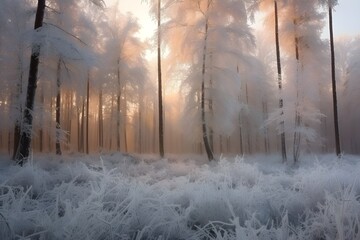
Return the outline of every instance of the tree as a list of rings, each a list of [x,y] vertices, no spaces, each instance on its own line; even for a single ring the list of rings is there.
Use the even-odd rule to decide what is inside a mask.
[[[146,1],[151,3],[151,7],[150,13],[154,16],[156,16],[157,24],[157,66],[158,88],[158,127],[159,133],[158,131],[159,139],[159,153],[162,158],[164,157],[164,123],[163,90],[163,84],[162,61],[162,51],[161,44],[162,46],[162,41],[163,27],[162,29],[163,21],[163,13],[171,4],[175,2],[175,0],[167,0],[163,1],[159,0],[150,0]]]
[[[335,57],[334,44],[333,29],[332,10],[334,6],[335,2],[329,0],[328,2],[329,24],[330,43],[331,61],[331,70],[332,86],[333,106],[334,122],[335,140],[335,144],[336,154],[339,158],[341,154],[340,137],[339,128],[338,111],[336,82],[335,65]]]
[[[275,30],[275,35],[276,51],[278,82],[278,87],[280,94],[279,103],[279,107],[281,110],[280,116],[281,118],[284,114],[283,109],[283,99],[281,95],[282,93],[282,76],[281,59],[280,50],[279,35],[279,31],[278,10],[278,4],[277,0],[274,0]],[[286,146],[285,132],[284,125],[284,121],[280,121],[281,141],[282,161],[285,162],[287,161]]]
[[[160,155],[163,159],[164,155],[164,133],[163,112],[163,96],[162,91],[163,93],[162,86],[162,81],[161,60],[161,0],[158,0],[158,26],[157,51],[158,57],[157,55],[158,63],[158,94],[159,114],[159,149]]]
[[[118,8],[113,8],[109,13],[109,18],[112,23],[106,31],[107,36],[105,40],[104,51],[104,62],[107,64],[103,68],[102,74],[104,74],[112,87],[112,95],[115,95],[115,108],[110,110],[114,112],[115,118],[114,123],[116,131],[112,131],[110,134],[116,133],[115,138],[116,151],[127,150],[128,146],[127,136],[129,124],[127,124],[128,117],[127,112],[133,101],[137,101],[137,95],[140,85],[144,85],[147,73],[146,67],[143,54],[146,45],[136,36],[139,30],[139,26],[137,20],[130,14],[125,15],[119,12]]]
[[[278,109],[269,115],[268,123],[273,121],[284,123],[284,129],[281,123],[278,129],[285,134],[292,135],[293,155],[294,162],[298,161],[302,150],[311,151],[317,147],[316,144],[309,144],[314,142],[321,143],[320,138],[317,132],[318,127],[324,115],[320,111],[320,97],[321,91],[319,87],[326,75],[326,42],[322,40],[320,35],[323,22],[323,15],[320,11],[320,6],[318,0],[301,1],[291,0],[290,1],[276,0],[278,10],[281,10],[281,14],[278,13],[278,30],[281,34],[279,38],[281,41],[281,47],[285,53],[284,55],[285,71],[280,71],[287,79],[286,84],[281,84],[281,88],[286,87],[286,91],[283,91],[282,98],[286,100],[283,103],[283,108]],[[266,1],[268,7],[275,2]]]
[[[202,64],[201,85],[201,98],[200,96],[201,113],[202,133],[203,141],[205,148],[209,161],[213,160],[214,159],[213,152],[210,145],[208,136],[208,132],[205,115],[205,79],[206,67],[208,40],[209,20],[207,16],[205,14],[205,25],[204,36]],[[211,1],[207,1],[206,12],[210,10],[209,9],[211,5]]]
[[[199,135],[204,146],[207,156],[210,161],[214,159],[210,138],[211,132],[219,137],[220,147],[222,136],[228,136],[233,132],[235,127],[234,123],[238,117],[240,106],[238,100],[241,87],[239,83],[247,77],[243,74],[252,63],[252,58],[249,53],[253,47],[254,39],[248,27],[246,6],[244,1],[229,1],[201,0],[193,1],[187,0],[174,5],[167,13],[171,19],[166,26],[168,30],[165,37],[169,37],[168,43],[171,50],[173,63],[188,65],[187,75],[184,81],[184,86],[188,89],[186,122],[196,122],[198,127],[190,128],[187,123],[187,129]],[[239,65],[240,70],[237,74],[237,65]],[[170,41],[174,38],[178,41]]]
[[[319,2],[315,0],[305,2],[293,1],[286,3],[285,13],[287,24],[291,24],[294,28],[286,32],[288,40],[286,49],[289,53],[293,52],[294,59],[292,65],[288,73],[295,83],[294,94],[294,113],[293,146],[293,158],[295,163],[299,161],[301,149],[304,148],[308,151],[312,151],[310,143],[319,139],[315,126],[319,124],[323,115],[319,109],[319,97],[320,93],[319,86],[313,84],[322,79],[324,75],[324,67],[326,60],[326,46],[320,35],[323,21],[323,16],[319,10]]]
[[[41,46],[38,42],[34,42],[32,46],[32,50],[30,64],[28,83],[27,91],[26,96],[26,102],[23,117],[23,123],[22,128],[20,133],[20,137],[19,144],[16,156],[16,161],[22,166],[24,162],[28,159],[30,151],[31,138],[32,124],[33,119],[32,112],[34,107],[34,103],[37,85],[37,77],[39,64],[40,50]],[[46,0],[38,0],[38,2],[35,20],[34,29],[37,30],[42,27],[45,12],[45,8]]]
[[[60,133],[61,127],[60,123],[61,109],[61,78],[60,80],[61,74],[61,63],[62,59],[60,58],[59,58],[57,66],[57,86],[56,105],[56,148],[56,153],[57,155],[61,155],[62,154],[60,140]]]

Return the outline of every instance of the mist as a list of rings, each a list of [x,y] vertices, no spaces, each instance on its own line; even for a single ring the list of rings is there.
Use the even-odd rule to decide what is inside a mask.
[[[360,136],[358,103],[360,67],[360,35],[335,36],[333,53],[329,28],[333,11],[341,4],[334,0],[172,0],[144,1],[142,7],[147,10],[156,27],[151,38],[143,37],[139,19],[118,7],[119,1],[109,5],[100,0],[4,0],[0,2],[0,173],[0,216],[6,224],[0,223],[4,238],[37,237],[44,239],[233,239],[246,236],[262,239],[354,239],[358,237],[359,213],[351,210],[359,205],[359,184],[355,177],[359,172]],[[102,231],[95,214],[110,228],[111,236]],[[347,196],[351,203],[338,214],[337,208]],[[29,213],[34,209],[47,216],[48,222],[42,222],[41,217]],[[331,176],[324,174],[328,169],[340,182],[334,188]],[[79,213],[87,204],[104,208],[90,207],[85,217]],[[320,181],[313,189],[307,178]],[[71,219],[80,232],[65,223]],[[34,223],[23,222],[22,218],[36,219]],[[272,187],[266,181],[273,183],[276,195],[271,195]],[[98,196],[101,191],[110,201]],[[159,226],[150,219],[155,215]],[[57,174],[53,180],[50,176],[52,171]],[[92,223],[99,232],[91,231]],[[180,192],[174,194],[171,185]],[[143,208],[141,215],[135,208]],[[40,172],[45,180],[35,175]],[[237,201],[244,194],[249,196]],[[205,210],[219,207],[216,211]],[[299,195],[301,200],[293,201]]]

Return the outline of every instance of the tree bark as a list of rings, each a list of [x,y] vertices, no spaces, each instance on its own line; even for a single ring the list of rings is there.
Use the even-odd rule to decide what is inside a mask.
[[[43,142],[44,136],[44,127],[43,129],[44,121],[44,117],[42,112],[40,119],[41,117],[41,126],[39,134],[39,141],[40,149],[39,147],[40,152],[43,152],[44,151],[43,144],[44,140]],[[41,98],[41,103],[44,108],[45,99],[44,94],[44,89],[42,89]]]
[[[120,126],[121,108],[121,99],[122,89],[120,75],[120,58],[119,56],[117,63],[118,63],[117,72],[118,87],[117,102],[117,110],[116,129],[117,151],[120,152],[121,148],[121,144],[120,137],[121,139]]]
[[[158,54],[158,98],[159,110],[158,114],[159,120],[159,152],[162,159],[164,156],[164,131],[163,114],[162,83],[162,79],[161,58],[161,0],[158,0],[158,44],[157,48]]]
[[[55,145],[56,149],[56,153],[57,155],[61,155],[62,154],[60,140],[60,134],[61,126],[60,128],[61,106],[61,78],[60,80],[61,74],[61,58],[59,58],[57,68],[57,88],[56,105],[55,110],[56,108],[56,143]]]
[[[87,93],[86,110],[86,154],[89,154],[89,119],[90,115],[89,117],[90,98],[90,71],[88,71],[87,86]]]
[[[13,154],[12,159],[15,160],[17,151],[17,146],[19,145],[21,129],[21,122],[23,109],[22,104],[20,100],[23,93],[22,89],[23,87],[23,79],[22,64],[22,60],[19,60],[19,66],[20,72],[19,81],[17,84],[16,95],[16,99],[19,109],[19,114],[18,118],[16,118],[14,129],[14,141]],[[20,48],[20,51],[22,51],[22,48]]]
[[[239,149],[241,154],[244,154],[243,145],[242,127],[242,124],[241,111],[239,113],[239,145],[240,149]],[[241,96],[238,96],[239,104],[241,104]],[[239,67],[237,64],[237,74],[239,74]]]
[[[299,63],[300,59],[299,50],[299,39],[296,35],[295,38],[295,53],[297,65],[297,71],[296,78],[297,76],[296,83],[296,92],[297,90],[296,96],[295,117],[295,129],[293,143],[293,157],[294,163],[297,163],[299,159],[300,155],[301,134],[299,133],[297,128],[299,128],[301,124],[301,115],[299,111],[299,93],[298,80],[299,82],[298,75],[300,70],[299,69]],[[294,22],[294,26],[297,27],[297,23],[295,19]]]
[[[208,36],[208,30],[209,26],[208,19],[206,19],[205,26],[205,33],[203,50],[202,69],[201,93],[201,114],[202,128],[203,140],[208,159],[211,162],[214,158],[213,153],[210,145],[208,137],[206,120],[205,113],[205,83],[206,63],[207,42]]]
[[[81,116],[81,120],[80,137],[80,148],[82,153],[86,152],[85,151],[84,141],[85,131],[85,101],[83,96],[82,99],[82,105]]]
[[[16,160],[21,166],[27,161],[29,156],[32,137],[31,133],[32,129],[32,123],[33,119],[32,112],[34,107],[34,103],[37,85],[38,75],[38,71],[40,51],[41,46],[37,43],[32,45],[32,50],[30,62],[29,76],[28,80],[27,93],[25,107],[23,117],[23,122],[20,137],[18,149],[16,156]],[[36,14],[34,28],[36,30],[42,27],[44,17],[46,0],[38,0],[38,4]]]
[[[279,36],[278,9],[277,0],[274,0],[275,16],[275,30],[276,50],[277,63],[278,83],[278,87],[280,94],[279,103],[279,107],[281,111],[280,115],[282,119],[284,115],[283,104],[283,99],[281,95],[282,91],[282,73],[281,60],[280,49]],[[281,136],[280,134],[281,141],[282,161],[284,164],[287,160],[286,145],[285,133],[284,124],[284,120],[281,120],[280,124]]]
[[[103,130],[103,102],[102,98],[103,93],[102,92],[102,86],[100,86],[99,95],[98,117],[98,131],[99,133],[98,144],[101,152],[102,148],[103,150],[104,144],[103,139],[104,135]]]
[[[125,90],[124,93],[124,97],[123,112],[122,110],[124,118],[123,121],[123,127],[124,143],[124,148],[125,152],[128,152],[128,148],[127,131],[127,95]],[[125,88],[126,90],[126,87]]]
[[[332,9],[330,2],[329,3],[329,24],[330,40],[331,60],[331,65],[332,85],[333,104],[334,120],[335,141],[336,153],[336,154],[339,158],[341,154],[339,126],[338,114],[337,99],[336,80],[335,67],[335,56],[334,45],[333,30]]]
[[[270,150],[269,141],[268,127],[266,126],[264,126],[264,149],[266,154],[269,154],[269,148]],[[264,99],[262,103],[263,111],[263,116],[264,122],[267,118],[268,120],[268,106],[266,101]]]
[[[250,129],[249,114],[247,118],[246,117],[247,133],[247,137],[248,153],[251,154],[252,154],[251,135]],[[246,81],[245,83],[245,90],[246,102],[247,106],[249,106],[249,102],[248,85]]]

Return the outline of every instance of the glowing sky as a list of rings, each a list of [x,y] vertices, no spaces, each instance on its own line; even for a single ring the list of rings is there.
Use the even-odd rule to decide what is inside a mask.
[[[336,6],[333,18],[334,22],[334,30],[335,36],[348,35],[360,35],[360,16],[359,12],[360,8],[360,0],[339,0],[339,4],[340,5]],[[119,7],[122,12],[132,12],[139,20],[142,27],[142,35],[149,37],[154,33],[155,28],[155,24],[148,15],[148,7],[144,0],[133,0],[129,1],[121,0],[119,2]],[[105,0],[109,8],[115,0]]]

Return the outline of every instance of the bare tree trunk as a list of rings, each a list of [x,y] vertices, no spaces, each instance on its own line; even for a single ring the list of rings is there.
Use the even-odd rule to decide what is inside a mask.
[[[124,118],[123,122],[123,126],[124,142],[125,152],[128,152],[128,148],[127,133],[127,98],[126,91],[124,91],[124,103],[123,112],[122,110]]]
[[[51,136],[49,129],[48,132],[48,152],[51,152],[52,150],[52,134]],[[54,98],[50,97],[50,115],[52,118],[53,114],[53,99]],[[52,129],[52,124],[50,121],[50,129]]]
[[[120,126],[121,108],[121,99],[122,89],[120,75],[120,58],[118,58],[117,78],[118,82],[118,86],[117,103],[117,111],[116,128],[117,150],[119,153],[121,149],[121,145],[120,138],[121,138],[120,133]]]
[[[138,149],[139,153],[142,153],[143,151],[142,141],[143,135],[143,131],[142,127],[143,125],[143,121],[144,101],[142,97],[144,91],[142,86],[141,85],[140,89],[138,101],[138,121]],[[145,113],[145,119],[146,117],[146,111]]]
[[[98,129],[99,135],[98,144],[101,152],[102,148],[103,150],[104,144],[103,139],[104,135],[103,130],[103,109],[102,90],[102,86],[100,86],[99,94],[99,98],[98,117]]]
[[[293,155],[294,163],[297,163],[299,159],[300,155],[301,133],[300,135],[300,133],[298,129],[300,127],[301,123],[301,116],[299,110],[299,92],[298,81],[299,83],[298,75],[300,70],[299,69],[299,63],[300,59],[299,54],[299,40],[297,36],[295,36],[295,51],[297,63],[296,86],[296,90],[297,92],[296,97],[295,116],[295,129],[293,143]],[[295,19],[294,22],[295,28],[297,25],[297,23]]]
[[[90,100],[90,71],[88,70],[87,87],[87,92],[86,109],[86,154],[89,154],[89,121],[90,115],[89,117]]]
[[[209,26],[208,19],[206,19],[205,26],[205,34],[204,41],[202,65],[202,72],[201,93],[201,114],[202,128],[203,140],[208,159],[211,162],[214,158],[213,153],[210,145],[209,142],[207,131],[207,127],[205,115],[205,83],[206,63],[207,48],[208,30]]]
[[[80,140],[80,144],[81,152],[84,153],[85,151],[84,141],[85,131],[85,101],[83,96],[82,98],[82,102],[81,119],[81,123]]]
[[[280,47],[279,38],[278,9],[277,0],[274,0],[275,16],[275,31],[276,49],[277,63],[278,83],[278,87],[280,94],[279,103],[279,107],[281,110],[281,114],[280,112],[281,118],[282,118],[284,114],[283,107],[283,99],[281,95],[282,93],[282,71],[281,62]],[[281,120],[280,125],[281,136],[281,140],[282,161],[284,164],[287,160],[286,145],[285,133],[284,124],[284,120]]]
[[[56,113],[56,143],[55,145],[56,149],[56,153],[57,155],[61,155],[62,154],[61,150],[60,139],[60,133],[61,127],[60,123],[61,111],[61,78],[60,80],[61,74],[61,58],[59,58],[57,68],[57,88],[56,105],[55,109]]]
[[[264,149],[266,154],[270,153],[269,152],[270,147],[269,144],[269,140],[268,127],[266,126],[264,126]],[[263,100],[262,104],[263,106],[263,116],[264,122],[267,118],[268,120],[268,109],[267,102]]]
[[[23,117],[23,122],[20,137],[18,149],[15,160],[22,166],[24,162],[26,162],[29,156],[30,151],[31,139],[32,123],[33,119],[32,112],[34,107],[34,103],[37,85],[38,76],[38,71],[40,51],[40,44],[33,43],[30,64],[27,92],[26,102]],[[34,29],[42,28],[44,16],[46,1],[44,0],[38,0],[38,2],[35,20]]]
[[[81,141],[80,143],[81,129],[80,131],[81,127],[81,114],[80,109],[81,108],[77,107],[77,142],[78,152],[81,152]]]
[[[113,125],[113,120],[114,104],[114,98],[112,95],[111,102],[111,112],[110,116],[109,131],[109,136],[110,134],[109,139],[110,137],[109,146],[109,150],[113,150],[112,149],[113,142],[112,144],[113,138],[113,133],[112,129]],[[116,135],[117,137],[117,132]]]
[[[39,134],[40,144],[39,142],[40,148],[40,152],[43,152],[43,147],[44,131],[43,127],[44,123],[44,117],[42,112],[41,114],[41,125]],[[44,103],[45,103],[44,90],[45,89],[42,89],[41,96],[41,103],[43,107],[44,108],[45,108]]]
[[[19,79],[17,84],[16,95],[16,99],[18,107],[19,107],[18,112],[20,113],[18,117],[17,117],[15,121],[14,132],[14,141],[13,154],[12,159],[15,160],[17,150],[17,146],[19,145],[21,129],[21,125],[22,115],[23,109],[21,101],[21,97],[23,93],[22,89],[23,87],[23,80],[22,63],[20,59],[19,62],[20,74]],[[22,50],[21,48],[20,51]]]
[[[152,148],[152,152],[154,153],[158,152],[156,150],[156,129],[155,131],[156,127],[156,108],[155,110],[156,106],[155,101],[154,99],[154,105],[153,120],[153,129],[152,131],[153,135]]]
[[[334,120],[335,140],[336,154],[339,158],[341,154],[340,136],[339,129],[338,111],[337,102],[336,77],[335,70],[335,55],[334,48],[333,29],[332,10],[332,6],[329,1],[329,24],[330,40],[331,60],[331,64],[332,84],[333,106],[334,118]]]
[[[241,111],[239,114],[239,141],[240,153],[243,154],[244,154],[243,149],[243,141],[242,130],[242,126]],[[238,96],[239,104],[241,104],[241,96]],[[237,74],[239,74],[239,67],[237,64]]]
[[[247,125],[247,137],[248,153],[251,154],[252,152],[251,140],[251,136],[250,127],[249,118],[248,117],[246,121]],[[245,91],[246,99],[246,103],[249,107],[249,98],[248,89],[248,85],[249,84],[245,83]]]
[[[21,129],[20,121],[22,120],[18,119],[17,119],[15,123],[14,132],[14,143],[13,154],[12,159],[16,160],[17,146],[19,146],[20,137]],[[20,111],[22,111],[21,108]]]
[[[73,93],[72,91],[68,91],[68,95],[67,112],[67,118],[68,130],[67,141],[69,146],[69,150],[73,151],[73,145],[71,143],[71,138],[73,133],[72,126],[72,121],[73,103]]]
[[[158,49],[157,47],[158,53],[158,98],[159,110],[158,114],[159,118],[159,152],[162,159],[164,156],[164,129],[163,114],[162,83],[162,79],[161,58],[161,0],[158,0]]]
[[[240,113],[239,116],[239,137],[240,153],[243,154],[244,154],[243,145],[242,126]]]
[[[210,146],[213,151],[214,152],[215,152],[214,145],[214,134],[213,129],[211,126],[209,129],[209,138]],[[215,118],[214,117],[213,102],[212,97],[211,95],[209,98],[209,109],[211,117],[211,118]],[[210,77],[210,89],[214,88],[213,87],[213,83],[211,75]],[[209,62],[212,62],[212,55],[210,55],[211,61]]]

